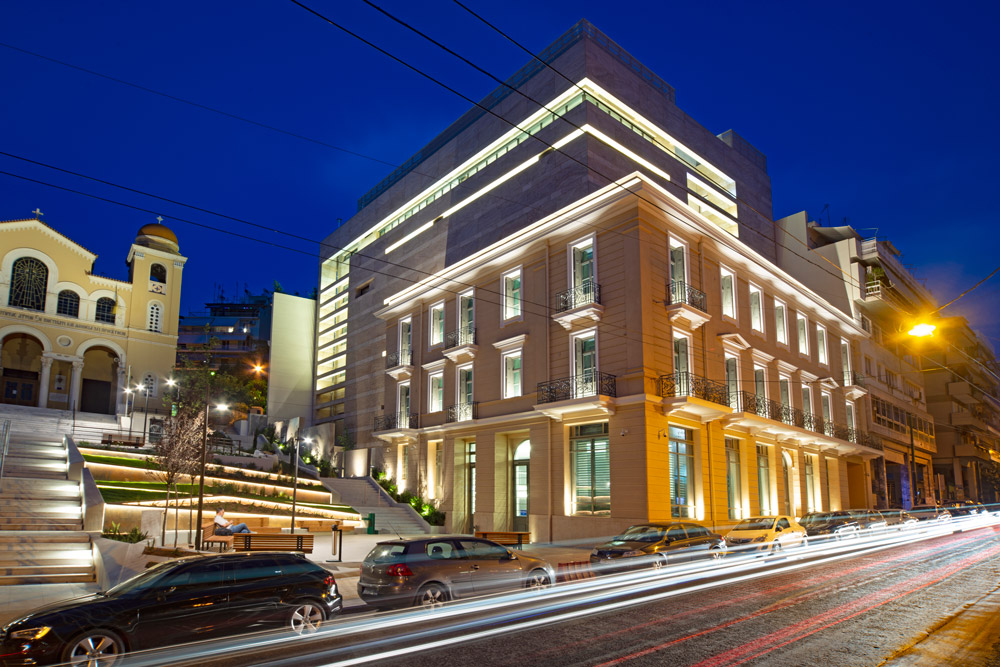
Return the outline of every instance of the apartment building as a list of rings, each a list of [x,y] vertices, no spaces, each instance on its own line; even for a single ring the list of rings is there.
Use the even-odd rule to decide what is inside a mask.
[[[990,345],[974,332],[963,317],[950,317],[940,322],[941,335],[919,347],[928,360],[925,371],[928,406],[938,425],[937,436],[938,447],[933,463],[940,490],[945,499],[970,499],[993,504],[999,501],[996,472],[1000,462],[1000,367]]]
[[[359,201],[359,212],[323,242],[335,250],[321,263],[317,320],[315,430],[328,440],[346,433],[403,487],[431,499],[446,512],[450,530],[523,529],[539,540],[608,535],[633,522],[684,517],[719,529],[756,513],[793,513],[871,505],[872,461],[882,459],[881,440],[868,434],[859,398],[866,393],[843,369],[860,369],[867,332],[849,307],[831,299],[779,264],[784,232],[773,222],[765,157],[733,131],[713,135],[677,107],[673,89],[585,20],[576,25],[509,81],[517,92],[501,87],[468,113]]]

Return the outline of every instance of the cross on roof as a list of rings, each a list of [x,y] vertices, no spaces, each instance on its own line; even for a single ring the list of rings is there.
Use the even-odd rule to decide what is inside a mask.
[[[36,218],[37,219],[41,218],[44,214],[42,213],[38,207],[36,207],[36,209],[31,213],[35,214]]]
[[[161,216],[157,216],[157,219],[158,223],[162,223],[164,218]]]

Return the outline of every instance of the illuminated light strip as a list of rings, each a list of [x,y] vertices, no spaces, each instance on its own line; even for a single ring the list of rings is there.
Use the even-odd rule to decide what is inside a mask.
[[[669,181],[671,180],[670,176],[661,169],[595,128],[586,123],[583,127],[585,131],[617,151],[622,154],[648,169],[657,175]]]
[[[545,150],[514,168],[447,210],[439,217],[442,218],[450,216],[529,168],[538,162]],[[394,250],[428,229],[433,225],[433,220],[422,225],[386,248],[384,252],[388,254]],[[576,130],[554,144],[553,148],[557,150],[583,134],[582,130]]]

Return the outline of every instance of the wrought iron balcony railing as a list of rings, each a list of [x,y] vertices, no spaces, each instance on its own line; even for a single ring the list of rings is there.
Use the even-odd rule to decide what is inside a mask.
[[[598,395],[616,397],[616,376],[598,371],[590,371],[585,373],[565,378],[538,383],[537,388],[537,402],[540,404]]]
[[[730,400],[728,388],[724,383],[714,381],[686,372],[678,372],[673,374],[661,375],[658,380],[658,389],[660,397],[695,397],[723,405],[730,405]]]
[[[448,349],[465,345],[476,345],[476,328],[471,326],[467,326],[447,333],[444,338],[444,349]]]
[[[446,407],[446,423],[466,421],[478,418],[478,402],[475,401],[471,403],[461,403]]]
[[[685,304],[707,313],[707,299],[705,293],[688,285],[683,281],[673,281],[669,284],[668,291],[671,304]]]
[[[395,351],[386,354],[386,367],[387,369],[399,366],[408,366],[412,365],[412,350],[406,350],[404,351]]]
[[[585,280],[578,286],[557,294],[555,307],[557,312],[564,312],[580,307],[593,304],[601,305],[601,286],[592,280]]]
[[[399,413],[380,416],[376,416],[374,420],[373,431],[377,432],[402,428],[414,429],[418,428],[418,414],[405,413]]]
[[[853,385],[861,387],[865,387],[865,377],[855,371],[844,371],[844,387]]]

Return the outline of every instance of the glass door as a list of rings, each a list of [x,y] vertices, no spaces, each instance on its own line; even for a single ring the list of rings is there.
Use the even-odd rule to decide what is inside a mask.
[[[573,248],[573,276],[574,302],[571,307],[579,306],[593,301],[593,280],[594,276],[593,245],[589,242],[585,245]]]
[[[529,502],[529,475],[530,441],[526,440],[517,446],[514,454],[513,471],[513,516],[512,525],[514,531],[525,532],[529,530],[528,512]]]
[[[596,395],[596,338],[592,335],[590,336],[576,338],[574,342],[575,348],[575,382],[575,397]]]
[[[679,336],[674,339],[674,363],[675,379],[678,395],[683,396],[690,396],[691,385],[689,371],[689,351],[687,337]]]

